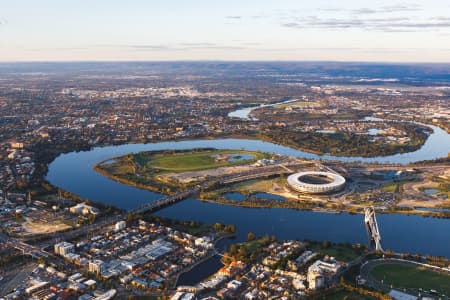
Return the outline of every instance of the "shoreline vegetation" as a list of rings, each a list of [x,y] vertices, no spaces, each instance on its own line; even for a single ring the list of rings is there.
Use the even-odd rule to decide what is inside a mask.
[[[362,208],[358,208],[346,207],[340,208],[335,204],[326,204],[302,201],[278,201],[274,200],[261,202],[259,201],[234,201],[205,199],[203,198],[198,200],[203,202],[224,205],[228,205],[249,208],[269,209],[276,208],[281,208],[299,210],[327,213],[338,214],[344,213],[355,214],[363,214],[364,212]],[[441,212],[425,211],[406,208],[393,208],[389,209],[377,211],[378,214],[393,214],[416,215],[420,215],[424,217],[445,218],[443,219],[450,218],[450,212]]]
[[[146,151],[133,154],[129,154],[104,160],[98,163],[94,167],[95,171],[107,177],[120,183],[154,192],[162,193],[170,195],[181,189],[185,189],[198,183],[198,181],[193,181],[186,183],[182,183],[172,180],[164,175],[171,173],[180,173],[194,171],[201,171],[223,167],[231,167],[256,162],[257,160],[271,158],[270,154],[261,152],[242,150],[220,150],[213,148],[199,148],[201,149],[177,150]],[[233,161],[228,161],[228,159],[233,159]]]
[[[406,131],[410,141],[402,144],[398,143],[374,142],[370,141],[370,135],[361,135],[341,132],[331,133],[316,133],[296,131],[285,129],[273,129],[265,131],[255,136],[259,139],[314,154],[321,155],[331,155],[339,157],[350,156],[369,158],[371,157],[386,156],[411,152],[416,151],[424,145],[429,136],[428,129],[418,125],[413,125],[405,123],[397,123],[393,125],[398,129]]]
[[[184,184],[177,184],[176,182],[160,181],[161,170],[152,170],[146,166],[144,171],[152,176],[146,176],[146,183],[133,181],[135,175],[141,173],[138,170],[140,166],[136,165],[135,159],[142,160],[141,163],[146,165],[150,160],[156,156],[170,154],[183,156],[184,155],[190,156],[191,155],[216,153],[217,150],[209,149],[193,149],[195,150],[146,151],[143,155],[147,156],[146,159],[142,158],[140,153],[126,155],[114,158],[107,159],[95,165],[94,170],[107,177],[120,183],[139,188],[151,191],[169,195],[189,186]],[[223,205],[228,205],[252,208],[285,208],[289,209],[317,211],[329,213],[340,213],[344,212],[352,214],[359,214],[363,212],[362,207],[347,206],[332,202],[291,199],[286,199],[282,201],[261,197],[254,197],[251,192],[245,194],[245,199],[238,201],[226,199],[220,191],[234,192],[223,187],[201,192],[198,198],[200,201]],[[450,212],[427,211],[401,207],[393,207],[379,212],[382,213],[394,213],[412,215],[421,215],[425,217],[450,218]],[[111,169],[119,168],[126,172],[122,175],[111,172]],[[197,169],[196,164],[192,164],[190,168]],[[123,169],[122,163],[127,164],[127,168]],[[134,173],[133,174],[125,173],[131,169]],[[231,150],[221,150],[221,152],[228,152]],[[170,157],[164,160],[172,161]],[[191,185],[199,183],[194,181]],[[158,176],[158,180],[153,177]]]

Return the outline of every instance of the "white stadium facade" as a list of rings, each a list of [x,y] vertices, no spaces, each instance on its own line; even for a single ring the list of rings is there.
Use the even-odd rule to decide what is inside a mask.
[[[292,189],[298,192],[312,194],[319,194],[328,193],[340,190],[345,186],[346,181],[344,177],[338,174],[330,172],[318,172],[312,171],[310,172],[301,172],[290,175],[287,179],[288,183]]]

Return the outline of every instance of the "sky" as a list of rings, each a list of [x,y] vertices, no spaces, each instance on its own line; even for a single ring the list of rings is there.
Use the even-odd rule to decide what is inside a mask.
[[[450,0],[415,0],[411,2],[400,0],[343,0],[337,1],[307,0],[97,0],[0,0],[0,61],[163,61],[186,60],[234,60],[343,61],[412,62],[450,62]]]

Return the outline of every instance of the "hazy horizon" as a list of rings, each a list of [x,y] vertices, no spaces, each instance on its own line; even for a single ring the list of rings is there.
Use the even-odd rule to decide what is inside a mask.
[[[406,63],[450,63],[450,18],[446,13],[450,8],[450,4],[442,0],[432,0],[425,3],[419,2],[378,0],[370,3],[348,0],[333,4],[323,0],[308,2],[291,0],[273,1],[266,0],[232,1],[181,0],[151,1],[136,0],[130,3],[115,0],[79,1],[70,0],[66,1],[46,0],[39,1],[20,0],[4,3],[0,16],[0,62],[143,61],[312,61]]]

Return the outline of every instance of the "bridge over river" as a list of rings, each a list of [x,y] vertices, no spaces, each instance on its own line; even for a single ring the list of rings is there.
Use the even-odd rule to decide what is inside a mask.
[[[129,211],[120,214],[105,218],[93,224],[89,224],[82,227],[67,231],[56,233],[50,236],[46,239],[44,235],[41,239],[29,239],[25,241],[11,238],[7,238],[8,243],[15,248],[20,250],[35,257],[46,257],[50,254],[44,250],[62,240],[70,240],[76,237],[99,231],[106,227],[110,226],[119,221],[124,219],[129,214],[141,214],[153,212],[183,200],[198,193],[203,190],[219,185],[228,184],[277,175],[292,173],[292,169],[298,169],[306,164],[300,161],[288,162],[290,161],[284,161],[279,164],[257,167],[252,170],[218,177],[212,179],[196,185],[190,188],[148,203]],[[31,243],[37,245],[32,247]]]

